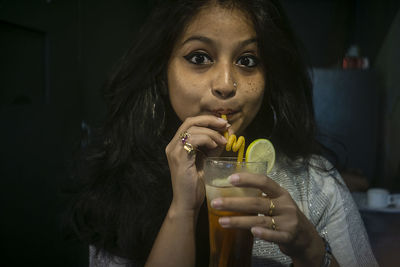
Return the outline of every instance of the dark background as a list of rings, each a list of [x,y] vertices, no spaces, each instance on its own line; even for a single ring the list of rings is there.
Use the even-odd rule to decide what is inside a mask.
[[[105,112],[100,90],[108,74],[118,59],[129,46],[137,29],[150,10],[152,4],[146,1],[64,0],[0,0],[0,199],[0,239],[1,264],[5,266],[87,266],[87,248],[77,242],[65,240],[60,230],[61,215],[65,208],[67,198],[62,192],[71,164],[73,152],[79,148],[81,136],[85,134],[82,128],[82,122],[92,128],[99,127]],[[314,73],[317,118],[324,133],[332,135],[346,145],[346,149],[333,146],[344,164],[344,170],[356,169],[367,182],[368,186],[381,186],[393,191],[399,190],[400,171],[398,142],[392,133],[398,133],[400,117],[396,103],[400,86],[399,75],[399,53],[392,47],[400,47],[399,9],[400,1],[347,0],[284,0],[284,4],[296,32],[306,48],[308,58],[315,68]],[[349,46],[358,44],[362,56],[369,58],[370,66],[368,70],[341,70],[341,62]]]

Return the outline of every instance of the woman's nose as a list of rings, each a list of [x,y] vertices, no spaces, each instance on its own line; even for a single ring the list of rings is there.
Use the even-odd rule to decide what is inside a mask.
[[[237,82],[233,80],[232,70],[229,68],[222,68],[218,73],[215,78],[211,89],[212,90],[212,94],[218,98],[222,99],[226,99],[234,97],[236,93],[237,87]]]

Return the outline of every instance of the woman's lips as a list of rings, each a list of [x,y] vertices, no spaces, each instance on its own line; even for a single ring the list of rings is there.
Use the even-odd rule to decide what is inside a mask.
[[[217,110],[212,110],[211,113],[216,116],[219,117],[221,117],[221,115],[226,115],[228,119],[229,119],[238,112],[237,110],[229,109],[219,109]]]

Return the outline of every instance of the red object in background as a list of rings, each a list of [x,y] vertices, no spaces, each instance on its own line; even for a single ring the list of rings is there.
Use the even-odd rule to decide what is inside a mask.
[[[356,45],[354,44],[349,47],[345,56],[343,59],[342,64],[342,68],[345,69],[368,69],[369,67],[369,61],[367,57],[362,57],[360,54],[360,48]]]
[[[347,56],[343,58],[342,64],[342,68],[345,69],[368,69],[369,67],[369,63],[368,58],[362,57],[357,57]]]

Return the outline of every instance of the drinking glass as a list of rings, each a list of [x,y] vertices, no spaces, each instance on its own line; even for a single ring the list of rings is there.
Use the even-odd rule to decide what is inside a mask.
[[[223,267],[227,266],[232,267],[244,267],[251,266],[251,261],[253,242],[253,236],[249,229],[226,229],[221,227],[218,221],[219,218],[225,216],[246,216],[255,214],[249,214],[236,212],[215,210],[211,207],[210,202],[214,199],[220,197],[246,197],[251,196],[256,197],[261,195],[261,191],[254,188],[241,188],[231,185],[227,180],[230,175],[240,172],[263,174],[267,174],[267,162],[244,162],[238,163],[236,158],[210,157],[205,160],[204,171],[204,177],[206,189],[209,223],[210,255],[209,267]]]

